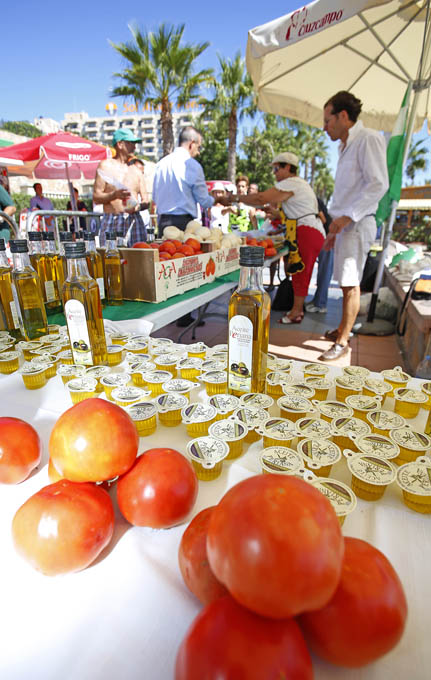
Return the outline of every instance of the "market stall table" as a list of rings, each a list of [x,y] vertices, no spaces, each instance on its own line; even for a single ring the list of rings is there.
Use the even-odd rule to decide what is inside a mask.
[[[49,436],[57,417],[72,404],[60,377],[52,378],[43,389],[31,391],[25,389],[20,374],[0,377],[1,415],[19,417],[33,424],[43,440],[43,459],[37,471],[21,484],[14,486],[2,485],[0,497],[0,523],[2,594],[0,677],[9,680],[71,680],[77,678],[81,680],[168,680],[172,678],[176,652],[190,624],[200,609],[199,602],[187,591],[180,574],[177,559],[178,546],[187,523],[169,530],[154,530],[129,526],[116,507],[116,527],[112,542],[89,568],[78,573],[48,578],[35,571],[15,553],[11,537],[11,523],[16,510],[32,494],[48,483],[47,469]],[[367,540],[384,552],[399,573],[405,589],[409,606],[407,627],[399,645],[386,657],[363,669],[351,670],[331,666],[313,658],[316,680],[376,680],[401,679],[424,680],[429,677],[431,653],[428,637],[431,626],[429,566],[431,562],[430,516],[417,514],[403,504],[400,488],[392,484],[376,504],[358,499],[357,509],[345,520],[342,533]],[[246,477],[260,473],[259,453],[262,448],[262,440],[248,446],[243,456],[224,465],[222,476],[211,482],[200,482],[198,498],[190,519],[204,508],[216,504],[228,488]],[[139,453],[153,447],[173,447],[185,455],[188,438],[184,424],[170,429],[159,424],[154,435],[140,439]],[[333,467],[331,476],[349,484],[350,477],[345,460]],[[191,393],[191,401],[208,399],[203,389],[197,388]],[[424,429],[426,411],[422,410],[412,424]],[[299,377],[302,373],[301,362],[294,362],[293,370]],[[330,378],[339,375],[341,369],[329,367]],[[393,401],[389,399],[384,408],[393,409]],[[115,489],[110,494],[115,504]],[[333,387],[328,398],[335,397]]]

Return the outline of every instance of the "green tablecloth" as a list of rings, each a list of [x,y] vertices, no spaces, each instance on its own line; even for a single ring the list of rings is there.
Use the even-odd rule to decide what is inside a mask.
[[[197,295],[211,290],[225,283],[234,282],[239,281],[239,269],[233,272],[217,279],[211,283],[205,284],[200,287],[170,298],[162,303],[155,303],[125,300],[122,305],[116,306],[106,306],[103,310],[103,317],[113,321],[134,319],[144,317],[149,314],[173,305],[185,299],[189,299]],[[63,312],[48,314],[48,320],[50,324],[56,324],[65,325],[65,318]]]

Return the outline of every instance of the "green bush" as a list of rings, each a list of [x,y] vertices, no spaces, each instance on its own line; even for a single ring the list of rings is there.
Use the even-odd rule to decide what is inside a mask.
[[[429,248],[431,245],[431,224],[430,226],[431,219],[427,216],[423,218],[423,223],[412,227],[404,234],[403,241],[407,243],[418,242],[425,243]]]

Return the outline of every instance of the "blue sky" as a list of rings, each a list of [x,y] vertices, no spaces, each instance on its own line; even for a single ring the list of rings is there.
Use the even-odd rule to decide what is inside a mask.
[[[17,2],[7,1],[3,3],[1,20],[2,34],[2,72],[0,82],[0,118],[7,120],[31,120],[40,115],[62,121],[65,112],[86,111],[92,116],[105,115],[105,106],[110,101],[109,90],[114,84],[112,73],[123,70],[121,58],[107,41],[124,42],[130,38],[128,23],[136,21],[147,30],[155,29],[162,22],[185,25],[185,40],[192,42],[210,41],[210,45],[197,62],[200,68],[212,67],[217,71],[217,53],[232,58],[239,49],[244,56],[248,30],[289,12],[301,5],[300,0],[272,0],[238,3],[219,0],[215,2],[165,0],[153,2],[133,0],[121,3],[110,0],[77,0],[62,4],[55,0],[42,0],[38,3],[28,0]],[[333,166],[336,158],[335,144],[328,142]],[[120,111],[122,102],[115,100]],[[424,176],[431,176],[431,170]]]

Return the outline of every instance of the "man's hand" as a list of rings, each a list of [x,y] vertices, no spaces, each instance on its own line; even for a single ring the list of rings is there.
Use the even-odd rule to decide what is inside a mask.
[[[335,233],[328,233],[327,237],[326,238],[322,247],[323,250],[328,251],[329,251],[334,248],[336,235]]]
[[[131,193],[129,190],[125,189],[116,189],[112,194],[112,198],[111,200],[119,199],[126,202],[129,197],[130,199]]]
[[[346,226],[350,224],[351,220],[352,219],[346,216],[342,216],[334,219],[333,220],[329,228],[329,234],[331,234],[335,235],[341,232]]]

